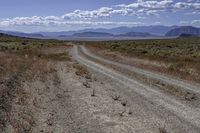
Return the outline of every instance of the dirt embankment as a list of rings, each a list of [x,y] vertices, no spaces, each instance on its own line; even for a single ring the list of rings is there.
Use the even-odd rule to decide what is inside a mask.
[[[192,109],[188,104],[181,101],[173,96],[168,95],[165,91],[161,91],[129,77],[128,76],[118,72],[118,69],[111,69],[110,65],[103,64],[85,55],[77,49],[71,49],[71,46],[56,46],[48,48],[25,50],[18,52],[0,52],[0,59],[0,91],[0,132],[7,133],[48,133],[52,132],[59,133],[109,133],[121,133],[144,132],[160,133],[171,132],[198,132],[200,127],[198,126],[199,122],[199,113],[198,108],[192,105]]]
[[[56,54],[56,59],[58,62],[62,58],[59,54],[55,53],[44,54],[41,50],[36,49],[32,50],[26,50],[18,52],[0,52],[0,70],[1,68],[0,75],[0,102],[1,106],[0,116],[1,114],[0,120],[0,124],[1,132],[31,132],[36,123],[35,112],[37,110],[36,106],[37,106],[35,102],[36,98],[39,94],[35,92],[38,88],[32,84],[36,82],[41,82],[41,84],[45,84],[47,77],[52,77],[50,76],[56,74],[56,69],[54,63],[56,63],[51,56]],[[66,54],[66,50],[67,46],[63,46],[64,51],[62,52]],[[47,58],[40,57],[41,55],[46,55]],[[67,56],[65,59],[68,60]],[[53,77],[57,78],[54,76]],[[40,87],[42,86],[37,86]]]
[[[1,82],[0,96],[1,100],[0,111],[0,132],[5,133],[20,133],[24,132],[29,133],[47,133],[51,132],[60,133],[90,132],[94,133],[113,132],[117,133],[126,132],[131,132],[132,130],[127,126],[129,117],[132,115],[131,107],[126,99],[122,94],[115,92],[115,88],[106,83],[102,80],[98,80],[93,74],[73,60],[72,60],[68,52],[71,48],[67,46],[38,49],[10,53],[1,53]],[[160,126],[154,128],[154,130],[158,131]]]

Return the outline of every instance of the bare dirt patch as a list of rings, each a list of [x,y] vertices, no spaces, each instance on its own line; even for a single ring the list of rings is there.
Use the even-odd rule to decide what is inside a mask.
[[[178,117],[168,110],[135,92],[133,88],[129,88],[122,84],[108,77],[74,61],[68,53],[70,49],[70,46],[61,46],[57,47],[50,47],[38,49],[34,49],[11,52],[1,52],[0,61],[0,69],[4,70],[0,72],[1,76],[0,85],[0,132],[7,133],[19,133],[23,132],[34,133],[48,133],[52,132],[59,133],[74,133],[78,132],[101,133],[115,133],[146,132],[159,132],[163,131],[182,132],[189,131],[198,132],[198,127],[194,126],[186,121]]]

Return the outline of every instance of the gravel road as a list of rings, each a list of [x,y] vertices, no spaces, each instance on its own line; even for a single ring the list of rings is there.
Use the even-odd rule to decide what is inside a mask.
[[[175,78],[171,76],[165,75],[160,75],[162,74],[152,72],[138,68],[136,67],[123,64],[109,60],[103,58],[96,55],[92,53],[84,46],[80,46],[81,50],[86,54],[91,57],[96,58],[96,59],[106,63],[118,66],[124,69],[128,69],[129,70],[146,76],[152,78],[159,80],[160,80],[169,84],[171,84],[182,88],[188,90],[198,93],[200,93],[200,85],[196,83],[189,83],[186,81]]]
[[[71,52],[73,58],[86,67],[95,73],[100,77],[105,77],[101,79],[103,82],[106,78],[110,79],[110,84],[113,85],[113,89],[118,83],[121,87],[122,85],[121,89],[118,89],[118,93],[122,93],[129,100],[130,104],[137,104],[141,110],[141,114],[149,114],[142,116],[142,119],[146,121],[150,120],[154,123],[164,123],[163,125],[171,132],[200,132],[200,108],[188,106],[188,105],[176,100],[176,98],[169,95],[160,90],[153,86],[149,86],[119,72],[99,63],[100,61],[109,64],[120,67],[123,70],[129,70],[131,74],[131,72],[135,72],[154,79],[159,80],[168,84],[177,86],[183,89],[191,91],[195,93],[200,93],[199,84],[192,84],[188,82],[168,76],[155,73],[138,68],[119,63],[102,58],[89,51],[86,47],[82,46],[77,46],[75,45]],[[143,121],[140,126],[142,127],[146,125]],[[95,58],[98,62],[91,59],[87,57]],[[139,116],[131,116],[136,118]],[[136,94],[139,97],[135,97]]]

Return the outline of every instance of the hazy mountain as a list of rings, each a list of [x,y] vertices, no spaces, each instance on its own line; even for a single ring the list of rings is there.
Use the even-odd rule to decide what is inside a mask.
[[[153,34],[158,35],[163,35],[167,32],[175,27],[176,26],[169,26],[171,27],[165,26],[139,26],[137,27],[121,27],[110,29],[108,33],[110,33],[110,32],[114,34],[124,34],[130,32],[144,32]]]
[[[123,37],[147,37],[154,36],[149,33],[143,32],[145,33],[141,32],[127,32],[129,33],[121,34],[120,34],[116,36]]]
[[[184,38],[193,37],[197,37],[197,35],[187,34],[183,34],[179,35],[180,38]]]
[[[2,34],[0,30],[0,39],[2,37],[17,37],[15,36],[9,35],[4,33],[3,32]]]
[[[190,26],[183,26],[173,29],[166,33],[166,36],[181,36],[179,35],[184,34],[198,36],[200,35],[200,28],[198,28]]]
[[[110,33],[102,32],[83,32],[81,33],[76,33],[72,35],[61,35],[58,37],[57,37],[58,39],[67,40],[119,40],[134,39],[151,38],[155,38],[159,36],[151,35],[150,33],[134,32],[127,32],[129,33],[115,35]]]
[[[178,26],[160,26],[162,25],[158,26],[158,25],[156,26],[146,26],[130,27],[120,27],[108,29],[103,28],[93,29],[86,29],[74,31],[70,31],[54,32],[39,32],[36,34],[41,34],[45,36],[52,37],[67,36],[72,35],[77,33],[90,32],[99,32],[108,33],[116,35],[121,34],[125,34],[129,32],[143,32],[150,33],[156,35],[163,35],[163,36],[169,31],[177,27]]]
[[[35,33],[26,33],[20,32],[8,31],[4,31],[0,30],[0,33],[2,33],[14,36],[22,37],[35,38],[42,38],[45,37],[41,34]]]
[[[85,32],[81,33],[76,33],[71,36],[78,37],[113,37],[114,35],[109,33],[99,32]]]
[[[166,26],[158,25],[156,26],[148,26],[128,27],[120,27],[109,29],[102,28],[94,29],[85,29],[76,31],[72,31],[52,32],[47,32],[27,33],[20,32],[6,31],[0,31],[0,32],[5,33],[11,35],[22,37],[37,38],[69,38],[69,40],[71,36],[72,39],[76,37],[95,37],[99,38],[118,37],[146,37],[167,36],[178,36],[182,34],[200,35],[199,29],[191,26],[184,26],[180,27],[176,26]]]

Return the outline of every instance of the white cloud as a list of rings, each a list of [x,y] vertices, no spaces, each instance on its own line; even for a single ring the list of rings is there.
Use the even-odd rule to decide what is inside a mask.
[[[200,15],[200,11],[193,11],[195,12],[190,12],[184,14],[186,15]]]
[[[87,11],[75,10],[74,12],[70,13],[68,13],[62,16],[63,19],[71,19],[76,18],[89,19],[94,18],[105,17],[109,17],[111,14],[113,10],[112,8],[106,7],[102,7],[102,8],[95,10],[91,11]]]
[[[125,4],[117,5],[110,7],[102,7],[98,9],[89,11],[90,10],[81,11],[83,10],[76,10],[72,12],[67,13],[61,16],[48,16],[40,17],[42,16],[24,17],[18,17],[0,20],[0,26],[2,27],[15,26],[24,26],[22,25],[29,26],[41,26],[58,25],[56,26],[63,25],[82,25],[80,24],[89,25],[95,25],[116,24],[125,25],[130,24],[134,24],[126,22],[127,23],[118,22],[112,23],[108,21],[98,21],[102,19],[99,18],[109,18],[116,15],[121,16],[135,16],[139,19],[146,18],[150,15],[159,16],[160,12],[166,11],[189,10],[191,11],[187,14],[199,15],[200,13],[200,5],[199,1],[178,2],[174,2],[171,0],[137,0],[136,2],[129,4]],[[196,21],[193,23],[197,23]]]
[[[192,24],[190,25],[200,26],[200,18],[199,20],[185,21],[180,21],[180,24],[183,25],[188,25]]]
[[[155,21],[153,25],[157,25],[161,24],[161,22],[157,21],[156,22]]]
[[[135,9],[140,8],[138,9],[153,10],[158,10],[165,9],[169,7],[170,7],[173,2],[172,0],[163,0],[159,1],[151,0],[147,1],[141,0],[137,0],[139,1],[131,4],[125,5],[126,4],[122,4],[117,6],[117,7],[126,8],[130,8]]]
[[[112,11],[111,14],[121,15],[125,16],[128,15],[136,15],[135,11],[131,9],[124,8],[122,9],[117,9]]]
[[[183,2],[179,2],[175,4],[174,7],[176,9],[191,9],[200,10],[200,3],[189,3]]]
[[[194,20],[190,23],[198,26],[200,26],[200,19],[198,20]]]
[[[180,25],[186,25],[191,24],[187,21],[180,21],[180,23],[179,21]]]
[[[71,26],[78,25],[91,27],[94,26],[103,26],[107,25],[130,26],[142,25],[144,23],[140,22],[123,22],[105,21],[100,21],[82,20],[63,20],[59,18],[49,17],[40,17],[35,16],[33,17],[18,17],[11,19],[6,19],[2,21],[0,21],[0,27],[18,26]]]
[[[187,9],[192,10],[197,13],[198,11],[198,14],[200,9],[200,5],[199,1],[193,2],[195,1],[187,2],[175,2],[172,0],[137,0],[137,2],[126,5],[124,4],[117,5],[116,7],[124,9],[134,9],[136,13],[140,13],[140,15],[152,15],[153,12],[153,15],[157,15],[159,13],[163,11],[174,11]]]

